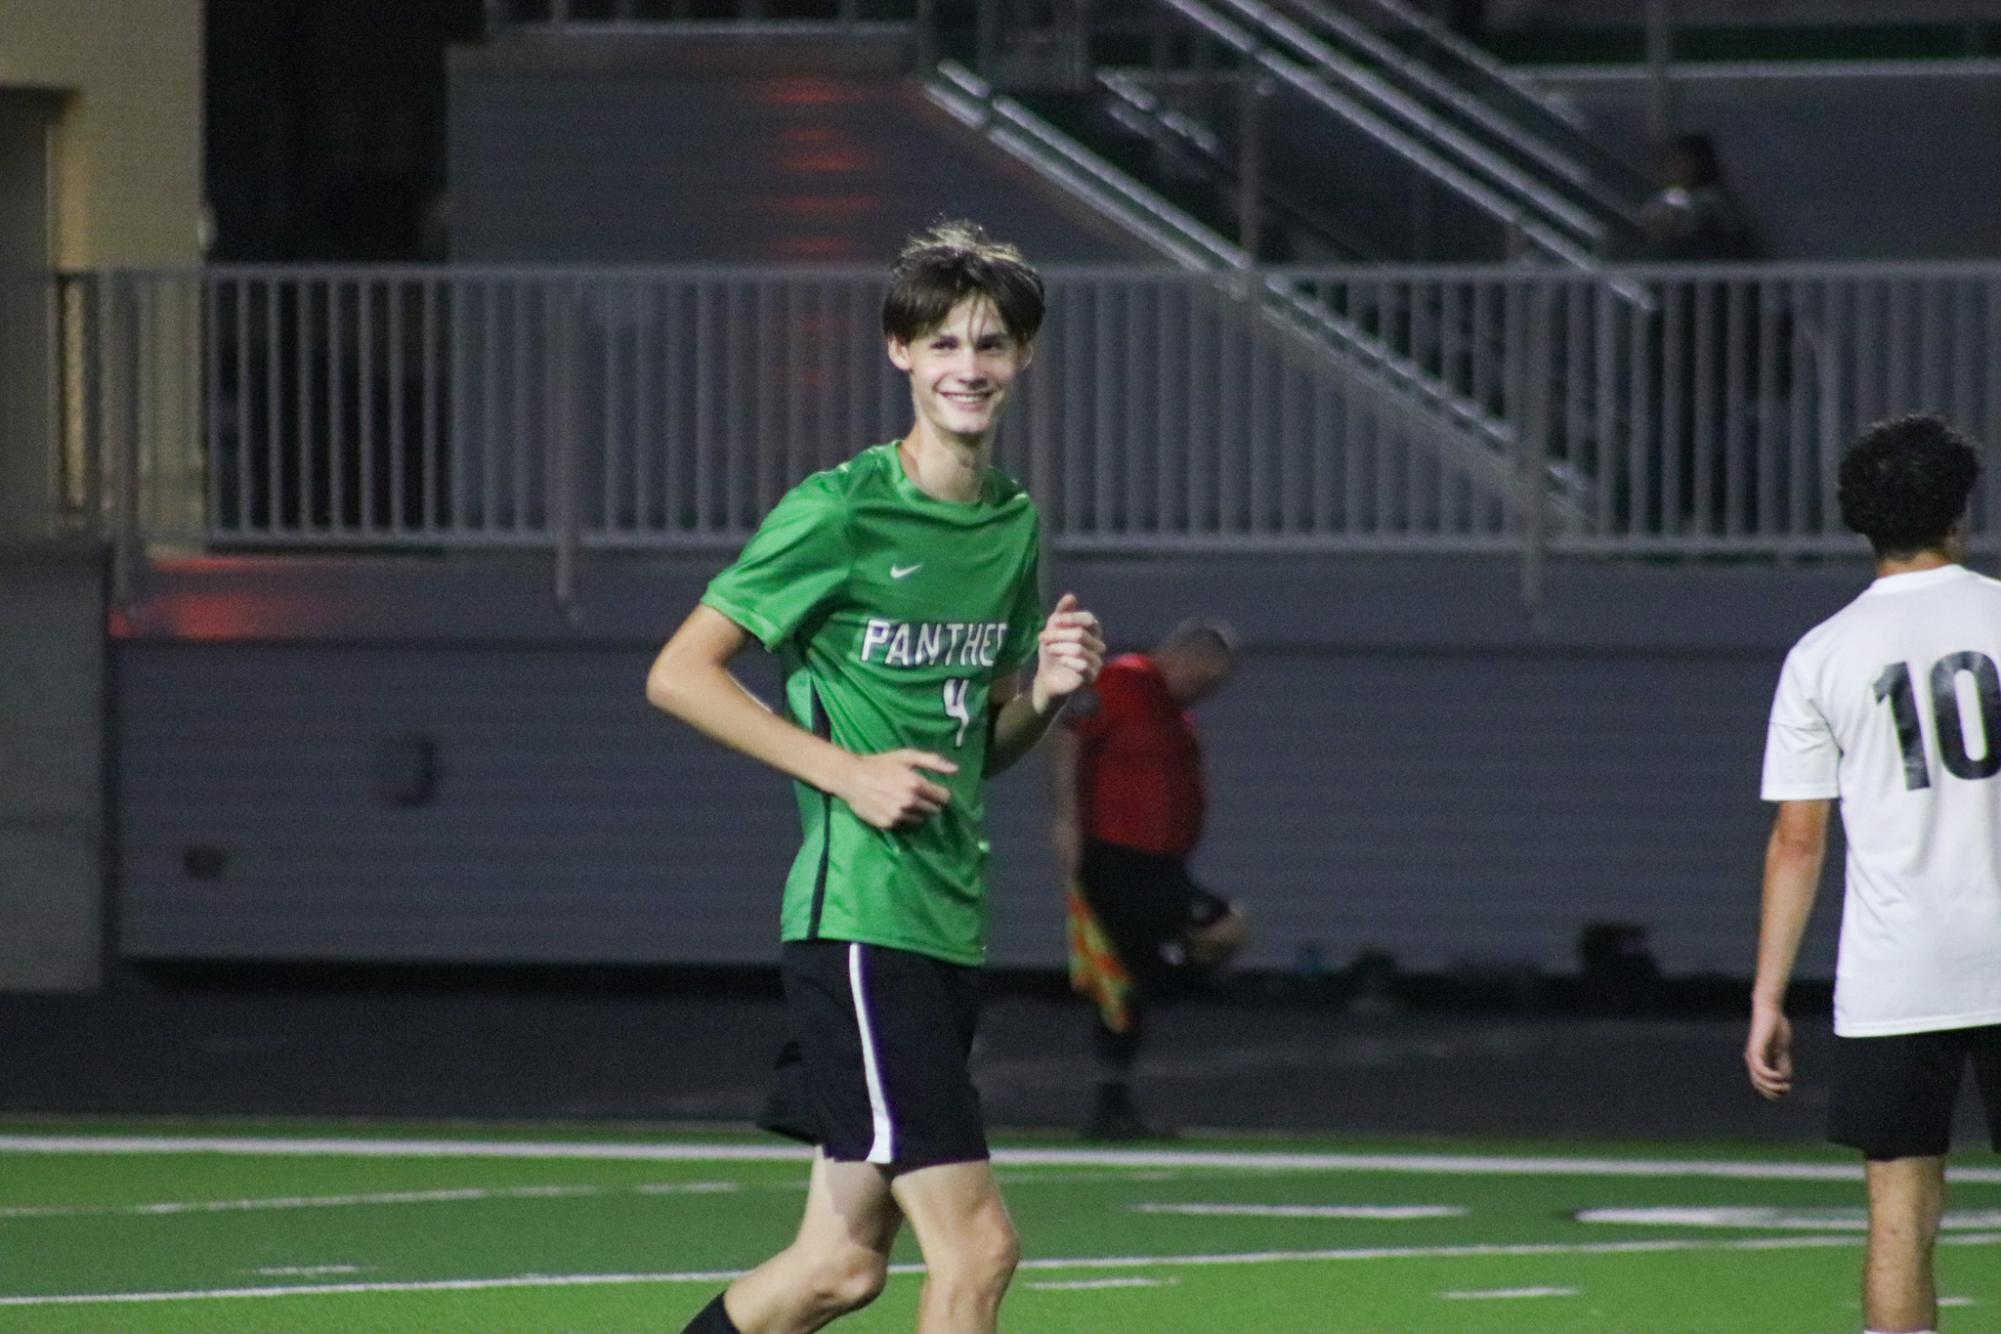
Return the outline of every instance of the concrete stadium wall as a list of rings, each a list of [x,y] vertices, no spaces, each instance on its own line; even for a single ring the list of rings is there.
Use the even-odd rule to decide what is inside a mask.
[[[103,957],[103,601],[99,553],[56,543],[53,319],[47,279],[51,268],[93,265],[183,265],[199,260],[202,193],[202,0],[0,0],[0,386],[0,757],[0,990],[87,990],[97,985]]]
[[[450,249],[455,262],[757,264],[882,262],[903,236],[944,216],[971,216],[1042,262],[1158,262],[1154,253],[930,104],[911,77],[915,54],[907,38],[800,39],[684,36],[551,37],[526,34],[451,52],[449,125]]]
[[[587,570],[575,620],[557,613],[541,562],[206,562],[156,574],[113,645],[118,726],[119,950],[133,958],[627,962],[769,960],[780,884],[798,836],[786,784],[651,712],[640,693],[651,655],[693,602],[717,559],[603,562]],[[1572,969],[1579,928],[1599,919],[1643,923],[1669,971],[1749,975],[1767,813],[1756,797],[1765,712],[1784,649],[1867,581],[1861,561],[1779,570],[1558,563],[1541,617],[1522,614],[1515,566],[1499,559],[1092,560],[1059,560],[1050,591],[1075,588],[1104,616],[1118,645],[1138,647],[1192,611],[1234,617],[1250,646],[1247,670],[1201,713],[1216,801],[1197,873],[1251,904],[1261,928],[1249,962],[1281,969],[1310,954],[1336,966],[1367,946],[1391,950],[1410,968]],[[1061,963],[1057,876],[1046,848],[1045,772],[1033,761],[993,785],[994,962],[1032,967]],[[1838,908],[1822,906],[1802,975],[1828,975]],[[772,674],[760,659],[746,673],[771,698]]]
[[[45,545],[0,548],[0,966],[0,991],[80,991],[96,987],[103,963],[104,649],[101,558],[94,551]]]

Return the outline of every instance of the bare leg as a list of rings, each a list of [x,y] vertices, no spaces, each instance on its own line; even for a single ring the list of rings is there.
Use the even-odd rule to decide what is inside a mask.
[[[1866,1165],[1870,1226],[1864,1274],[1863,1299],[1865,1322],[1869,1329],[1888,1332],[1934,1330],[1938,1312],[1933,1271],[1933,1252],[1944,1205],[1944,1160],[1940,1157],[1912,1157],[1869,1161]]]
[[[927,1271],[917,1322],[917,1334],[994,1334],[999,1305],[1020,1256],[1017,1238],[988,1162],[973,1162],[919,1169],[898,1176],[891,1185],[895,1197],[918,1237]]]
[[[880,1293],[885,1279],[889,1252],[903,1218],[883,1170],[867,1163],[836,1163],[816,1154],[804,1214],[796,1239],[781,1253],[731,1285],[724,1297],[725,1309],[742,1334],[809,1334],[840,1316],[868,1304]]]

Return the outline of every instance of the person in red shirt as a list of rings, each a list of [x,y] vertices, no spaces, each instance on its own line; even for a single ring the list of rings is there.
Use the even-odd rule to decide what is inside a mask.
[[[1079,698],[1054,741],[1054,845],[1061,863],[1130,983],[1118,1006],[1101,1005],[1094,1037],[1100,1079],[1085,1133],[1089,1139],[1151,1138],[1163,1133],[1141,1119],[1131,1095],[1131,1075],[1144,1033],[1146,1007],[1176,976],[1218,969],[1239,951],[1248,933],[1243,909],[1195,883],[1187,863],[1202,833],[1206,804],[1200,749],[1189,710],[1232,678],[1239,659],[1237,636],[1223,622],[1193,620],[1180,625],[1152,652],[1127,654],[1105,662],[1093,691]]]

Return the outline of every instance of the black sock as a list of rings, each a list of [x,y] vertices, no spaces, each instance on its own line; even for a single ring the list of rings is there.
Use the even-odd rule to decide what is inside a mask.
[[[684,1328],[683,1334],[742,1334],[728,1316],[721,1293]]]
[[[1122,1082],[1129,1078],[1141,1045],[1143,1025],[1142,1013],[1136,1004],[1131,1009],[1127,1028],[1122,1032],[1111,1029],[1100,1016],[1094,1026],[1093,1045],[1100,1082]]]

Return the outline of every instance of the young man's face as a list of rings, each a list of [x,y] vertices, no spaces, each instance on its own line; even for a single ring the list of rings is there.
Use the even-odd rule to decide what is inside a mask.
[[[942,323],[906,344],[891,338],[887,350],[892,363],[910,376],[914,408],[921,424],[936,434],[973,444],[986,438],[997,425],[1012,383],[1031,360],[1032,349],[1009,333],[990,300],[981,296],[969,296],[955,305]]]

